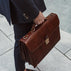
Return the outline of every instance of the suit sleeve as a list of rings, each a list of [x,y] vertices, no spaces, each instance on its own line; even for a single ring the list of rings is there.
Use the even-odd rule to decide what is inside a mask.
[[[31,21],[37,17],[39,13],[39,9],[38,8],[34,2],[33,0],[14,0],[14,1],[16,5],[21,11],[23,15],[26,19],[27,20]]]

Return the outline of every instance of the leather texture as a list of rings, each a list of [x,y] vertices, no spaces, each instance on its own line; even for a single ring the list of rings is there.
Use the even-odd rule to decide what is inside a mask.
[[[47,16],[45,22],[43,24],[39,25],[36,26],[34,23],[35,26],[33,27],[32,25],[32,30],[30,31],[24,36],[20,39],[20,45],[21,53],[24,60],[25,58],[25,61],[30,63],[31,64],[35,67],[41,62],[41,61],[49,52],[56,44],[60,39],[60,35],[59,24],[59,19],[57,15],[53,13],[51,13],[51,14]]]

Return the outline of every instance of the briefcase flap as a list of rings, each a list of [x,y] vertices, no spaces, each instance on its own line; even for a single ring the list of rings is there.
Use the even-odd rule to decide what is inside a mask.
[[[33,53],[35,50],[39,48],[39,45],[40,47],[42,43],[46,41],[46,44],[48,44],[49,40],[49,38],[52,34],[54,31],[54,29],[55,31],[58,26],[59,28],[59,20],[57,15],[53,13],[49,14],[51,15],[48,15],[46,19],[47,19],[37,30],[32,33],[31,32],[31,31],[24,36],[20,41],[25,44],[25,45],[28,50],[29,51]],[[28,37],[26,38],[24,40],[24,37]]]

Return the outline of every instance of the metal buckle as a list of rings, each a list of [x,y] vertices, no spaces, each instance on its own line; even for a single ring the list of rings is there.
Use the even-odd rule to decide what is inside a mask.
[[[25,39],[26,39],[30,36],[28,35],[27,35],[22,38]]]
[[[47,39],[46,37],[46,40],[45,41],[46,45],[50,42],[48,37]]]

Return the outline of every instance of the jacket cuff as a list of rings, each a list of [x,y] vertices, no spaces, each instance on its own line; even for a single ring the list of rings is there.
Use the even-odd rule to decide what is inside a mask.
[[[33,21],[39,14],[39,9],[35,6],[33,6],[24,11],[23,15],[26,19],[27,20]],[[31,8],[31,9],[30,10],[30,8]]]
[[[27,21],[32,21],[37,17],[39,13],[39,9],[38,8],[34,2],[33,0],[27,0],[29,1],[25,0],[14,0],[14,1],[16,5],[16,7],[18,7],[22,13],[24,17],[25,17]]]

